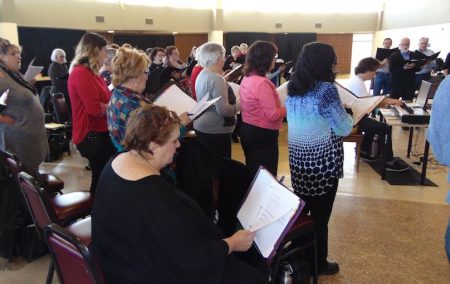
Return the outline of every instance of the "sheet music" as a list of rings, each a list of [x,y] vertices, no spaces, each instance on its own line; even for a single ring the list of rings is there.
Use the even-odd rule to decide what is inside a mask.
[[[3,95],[0,95],[0,105],[6,105],[8,95],[9,91],[9,89],[8,89],[1,94]]]
[[[268,257],[274,249],[279,238],[281,237],[292,217],[298,210],[300,203],[300,199],[293,193],[281,184],[265,169],[261,167],[258,172],[253,182],[248,195],[245,201],[239,211],[237,216],[242,226],[246,229],[252,231],[256,231],[255,242],[263,257]]]
[[[155,105],[164,106],[180,115],[185,112],[191,113],[190,114],[191,121],[197,118],[210,106],[222,98],[220,97],[216,98],[209,101],[207,101],[209,95],[207,94],[203,97],[201,101],[197,102],[185,93],[175,84],[173,84],[162,93],[154,102]]]
[[[377,107],[380,102],[384,99],[384,96],[370,96],[358,97],[350,91],[338,83],[336,82],[335,84],[338,90],[339,96],[342,103],[351,107],[353,114],[352,116],[353,120],[353,124],[355,125],[367,114]]]
[[[29,65],[27,69],[25,75],[24,73],[24,78],[27,82],[31,82],[36,76],[37,75],[42,71],[44,67],[42,66],[37,66]]]
[[[288,85],[289,81],[287,81],[281,85],[277,88],[277,92],[278,92],[280,98],[281,106],[285,106],[286,100],[288,96]]]

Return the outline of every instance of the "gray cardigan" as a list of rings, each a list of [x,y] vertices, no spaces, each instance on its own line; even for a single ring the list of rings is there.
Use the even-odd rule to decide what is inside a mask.
[[[229,104],[228,95],[228,86],[224,78],[217,74],[206,69],[203,69],[198,76],[195,83],[195,88],[198,101],[207,94],[209,95],[208,100],[219,97],[223,97],[215,105],[208,109],[204,114],[193,122],[194,129],[204,133],[213,134],[217,134],[232,133],[235,125],[223,127],[224,117],[231,117],[236,115],[238,106]]]

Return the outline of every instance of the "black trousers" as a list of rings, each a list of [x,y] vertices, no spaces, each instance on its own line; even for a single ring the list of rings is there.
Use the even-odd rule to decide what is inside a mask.
[[[264,166],[265,168],[275,176],[277,175],[278,158],[279,154],[278,145],[278,141],[279,131],[277,130],[265,129],[242,122],[240,133],[242,147],[245,155],[246,163],[252,175],[255,175],[260,165]]]
[[[333,180],[332,188],[326,193],[322,195],[317,196],[303,195],[299,195],[301,199],[305,201],[306,204],[303,210],[310,211],[311,215],[315,221],[315,230],[317,238],[318,268],[326,266],[328,253],[328,224],[332,211],[333,205],[335,198],[339,181],[339,178],[332,178]]]
[[[238,138],[240,134],[240,130],[242,123],[242,117],[241,113],[239,113],[236,115],[237,119],[234,131],[233,131],[232,136],[233,140],[235,138]]]
[[[393,161],[392,136],[392,128],[386,124],[366,117],[360,121],[359,125],[359,129],[364,132],[362,144],[361,149],[362,152],[369,154],[371,153],[371,148],[373,139],[376,133],[379,137],[379,143],[384,143],[383,147],[383,156],[386,161]]]
[[[108,132],[94,132],[90,131],[86,136],[77,146],[77,148],[82,156],[88,159],[89,163],[92,173],[92,177],[91,181],[90,192],[95,194],[96,187],[101,173],[105,165],[108,161],[116,152],[116,150],[112,142]]]
[[[205,145],[219,157],[231,158],[231,133],[217,134],[210,134],[202,132],[195,130],[198,141],[199,141]]]

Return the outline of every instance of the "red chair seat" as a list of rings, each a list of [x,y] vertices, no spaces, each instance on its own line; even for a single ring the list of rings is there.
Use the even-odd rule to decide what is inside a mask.
[[[64,228],[68,231],[74,235],[78,237],[78,238],[85,246],[89,246],[91,242],[91,217],[86,218],[78,221]]]
[[[42,183],[42,187],[47,190],[55,193],[60,192],[64,187],[64,183],[62,180],[55,176],[51,174],[41,173],[40,175],[40,179]]]
[[[89,192],[81,191],[77,192],[72,192],[61,195],[56,196],[50,199],[50,202],[55,211],[55,213],[59,221],[63,224],[71,220],[78,218],[84,217],[90,214],[91,209],[93,205],[93,198]]]

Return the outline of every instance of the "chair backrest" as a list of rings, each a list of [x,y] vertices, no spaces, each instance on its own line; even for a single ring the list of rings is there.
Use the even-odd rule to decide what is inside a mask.
[[[103,275],[93,256],[87,247],[75,236],[60,226],[55,224],[51,224],[46,226],[44,231],[45,237],[53,262],[56,268],[61,282],[65,284],[76,284],[81,283],[88,284],[92,283],[94,284],[105,283]]]
[[[52,111],[51,110],[50,104],[51,98],[52,86],[44,86],[41,90],[39,97],[40,103],[44,110],[44,112],[48,113]]]
[[[35,179],[30,175],[24,172],[19,172],[19,181],[20,187],[26,200],[31,214],[36,227],[43,229],[48,225],[56,221],[56,214],[50,203],[49,197],[43,188],[39,186]]]
[[[225,158],[220,158],[219,193],[219,197],[218,208],[219,216],[217,224],[226,235],[231,235],[235,232],[236,226],[238,222],[237,215],[239,209],[248,190],[253,179],[253,177],[247,166],[241,162]]]
[[[52,99],[53,109],[57,123],[63,123],[63,124],[70,121],[70,116],[67,105],[66,99],[63,93],[55,93],[53,94],[52,95]]]
[[[181,146],[178,150],[176,158],[176,167],[175,172],[177,187],[195,200],[205,212],[205,214],[212,218],[214,217],[213,198],[213,180],[217,172],[215,167],[217,163],[217,159],[216,155],[195,138],[188,138],[186,137],[180,140]]]

